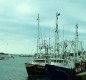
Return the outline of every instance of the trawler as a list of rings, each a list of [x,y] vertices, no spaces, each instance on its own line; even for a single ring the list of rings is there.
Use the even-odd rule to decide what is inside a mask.
[[[25,63],[26,71],[27,69],[28,76],[42,76],[46,75],[45,64],[49,64],[50,63],[49,58],[50,56],[48,51],[50,48],[50,46],[48,45],[46,40],[43,40],[41,44],[40,37],[40,35],[39,30],[40,32],[39,21],[39,13],[38,15],[38,19],[37,17],[38,23],[38,29],[37,42],[37,51],[34,55],[34,59],[33,59],[32,63]]]
[[[45,66],[47,74],[50,79],[51,80],[74,80],[76,79],[76,75],[79,73],[84,72],[86,71],[86,55],[83,50],[82,46],[82,42],[80,40],[79,42],[78,35],[78,25],[76,25],[75,40],[70,41],[66,41],[68,40],[62,42],[62,43],[59,42],[58,27],[58,18],[59,14],[57,12],[56,14],[56,23],[55,38],[55,50],[54,54],[55,52],[55,57],[51,58],[50,57],[51,63],[52,64],[46,64]]]

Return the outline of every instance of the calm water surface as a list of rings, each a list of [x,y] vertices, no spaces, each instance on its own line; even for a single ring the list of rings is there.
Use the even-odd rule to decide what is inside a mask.
[[[32,57],[23,57],[15,56],[13,60],[13,58],[11,58],[8,60],[0,60],[0,80],[49,80],[45,77],[40,77],[38,76],[39,77],[34,77],[32,76],[28,78],[28,77],[24,63],[29,62],[31,63],[32,61]]]
[[[15,59],[10,58],[9,60],[0,60],[0,80],[27,80],[28,79],[27,76],[28,76],[26,71],[24,63],[29,61],[30,63],[32,59],[31,57],[21,57],[17,56],[15,57],[13,58]]]

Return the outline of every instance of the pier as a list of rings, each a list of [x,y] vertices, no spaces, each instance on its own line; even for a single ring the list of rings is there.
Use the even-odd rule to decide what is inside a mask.
[[[76,80],[86,80],[86,71],[81,73],[80,73],[76,75]]]

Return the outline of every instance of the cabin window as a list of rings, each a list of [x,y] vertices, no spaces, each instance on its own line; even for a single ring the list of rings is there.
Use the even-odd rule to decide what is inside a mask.
[[[51,61],[54,62],[54,60]]]
[[[56,62],[56,60],[53,61]]]
[[[61,63],[61,60],[58,61]]]

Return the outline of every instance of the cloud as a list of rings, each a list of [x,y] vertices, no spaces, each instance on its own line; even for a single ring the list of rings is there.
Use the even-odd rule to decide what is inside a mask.
[[[37,29],[37,18],[38,12],[40,15],[40,19],[41,35],[48,40],[49,35],[49,31],[50,29],[50,34],[52,37],[54,42],[54,34],[56,23],[56,12],[58,12],[62,15],[59,16],[58,23],[59,29],[60,39],[62,39],[63,31],[63,25],[64,27],[65,38],[69,39],[70,36],[70,40],[73,39],[74,39],[75,31],[75,25],[77,24],[79,25],[79,29],[80,39],[81,40],[84,42],[85,42],[85,37],[86,31],[85,33],[86,19],[86,11],[85,7],[86,7],[85,3],[86,1],[84,0],[65,0],[66,1],[60,0],[0,0],[0,44],[2,44],[2,46],[0,46],[1,51],[9,52],[22,53],[26,52],[27,53],[31,53],[31,49],[34,45],[35,44],[36,46]],[[9,47],[7,49],[6,45],[7,46]],[[10,45],[7,45],[8,43]],[[34,44],[32,43],[35,42]]]

